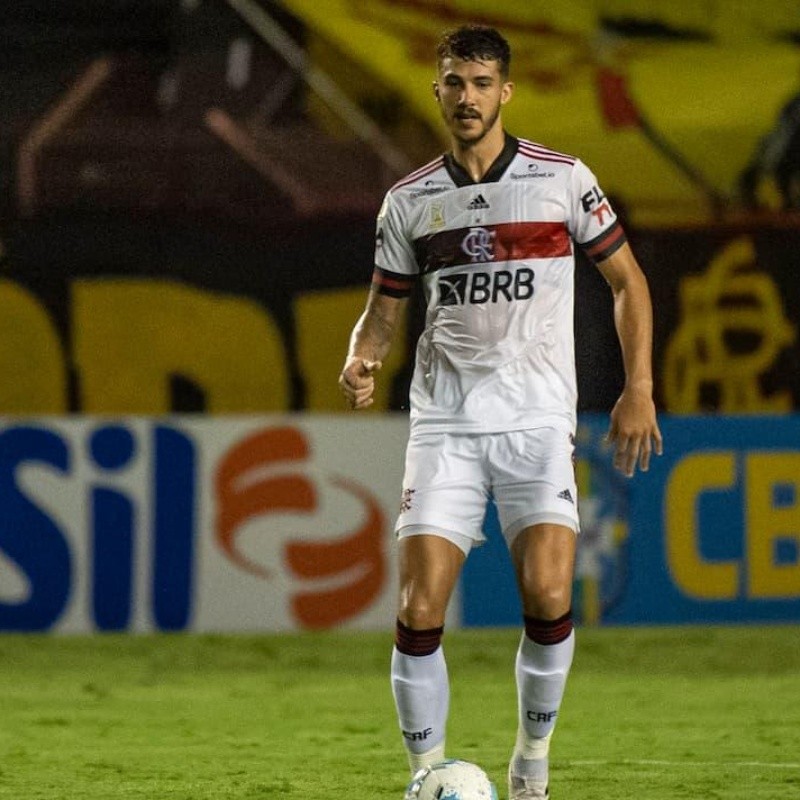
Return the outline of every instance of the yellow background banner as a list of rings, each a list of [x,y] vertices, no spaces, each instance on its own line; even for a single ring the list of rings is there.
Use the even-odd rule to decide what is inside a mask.
[[[328,0],[283,0],[284,5],[309,25],[311,59],[366,109],[385,114],[379,121],[415,158],[432,157],[447,143],[430,86],[435,77],[435,44],[442,30],[468,20],[499,26],[512,45],[512,77],[516,85],[515,97],[503,113],[508,131],[582,158],[596,172],[606,192],[620,200],[636,224],[666,224],[708,218],[715,209],[708,194],[736,202],[738,177],[763,136],[773,125],[780,108],[800,86],[800,51],[776,36],[793,25],[787,3],[767,3],[774,12],[768,24],[764,7],[732,2],[710,17],[693,4],[596,2],[557,4],[538,2],[426,2],[422,0]],[[615,36],[600,28],[601,19],[631,21],[682,31],[707,40]],[[432,132],[428,154],[420,153],[418,130],[412,137],[409,115]],[[632,104],[644,124],[618,118],[609,104]],[[687,164],[698,179],[675,163],[674,153]]]

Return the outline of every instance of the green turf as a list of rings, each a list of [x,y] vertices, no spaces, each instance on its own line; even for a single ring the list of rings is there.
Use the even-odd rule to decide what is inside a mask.
[[[389,634],[338,634],[292,636],[0,637],[0,797],[17,800],[147,798],[202,800],[293,798],[300,800],[400,800],[407,775],[388,684]],[[781,800],[800,796],[800,627],[580,630],[576,659],[551,754],[553,800]],[[517,635],[514,631],[452,631],[445,637],[452,687],[449,754],[480,762],[498,783],[501,798],[505,796],[504,772],[516,725],[512,666]]]

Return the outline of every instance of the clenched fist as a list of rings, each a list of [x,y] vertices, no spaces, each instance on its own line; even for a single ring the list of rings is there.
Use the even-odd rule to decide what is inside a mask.
[[[341,390],[351,408],[357,410],[366,408],[374,402],[373,396],[374,390],[374,373],[381,368],[382,362],[369,360],[354,356],[347,359],[338,381]]]

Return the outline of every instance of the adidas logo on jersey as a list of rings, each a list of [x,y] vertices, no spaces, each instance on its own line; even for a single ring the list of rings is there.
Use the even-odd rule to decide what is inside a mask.
[[[571,494],[570,490],[568,488],[558,493],[558,497],[567,501],[574,504],[574,501]]]
[[[485,199],[482,194],[479,194],[468,203],[467,208],[469,210],[487,209],[490,207],[488,203]]]

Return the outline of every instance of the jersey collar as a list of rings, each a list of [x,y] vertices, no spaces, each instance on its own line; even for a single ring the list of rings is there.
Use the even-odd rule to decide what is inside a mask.
[[[489,183],[498,181],[506,170],[517,153],[518,140],[504,131],[505,140],[503,149],[479,183]],[[460,187],[477,184],[469,174],[455,159],[451,151],[444,155],[444,164],[451,178],[457,187]]]

